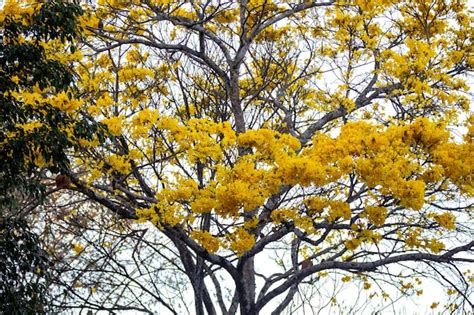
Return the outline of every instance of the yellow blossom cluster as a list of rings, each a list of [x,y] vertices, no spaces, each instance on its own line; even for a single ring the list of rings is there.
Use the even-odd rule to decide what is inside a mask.
[[[283,209],[279,209],[272,211],[271,216],[273,222],[277,225],[283,222],[293,220],[298,216],[297,211],[294,210],[296,209],[281,208]]]
[[[83,100],[73,97],[72,91],[62,91],[58,93],[54,93],[47,89],[41,89],[37,84],[30,90],[25,90],[8,92],[10,93],[8,94],[18,101],[22,102],[26,105],[28,105],[36,108],[48,105],[70,114],[72,114],[84,104]]]
[[[231,234],[228,235],[228,237],[230,244],[229,248],[236,252],[237,256],[241,256],[242,255],[253,247],[255,243],[255,237],[246,230],[243,228],[237,228],[236,231]]]
[[[348,250],[353,250],[357,249],[360,245],[362,241],[360,238],[352,238],[348,240],[347,240],[344,242],[345,246]]]
[[[77,254],[79,254],[84,251],[85,247],[81,244],[77,243],[73,243],[72,246],[73,251]]]
[[[39,121],[33,121],[23,124],[17,124],[16,127],[23,130],[26,133],[28,133],[38,128],[41,128],[43,125],[43,123]]]
[[[377,226],[383,225],[385,222],[388,212],[387,214],[387,210],[385,207],[381,207],[367,206],[364,211],[364,215],[368,218],[369,222]]]
[[[309,214],[313,214],[314,213],[319,214],[323,212],[325,208],[329,205],[329,201],[326,199],[320,197],[316,197],[313,196],[305,198],[304,203],[307,208],[309,212]]]
[[[131,168],[130,162],[123,156],[115,154],[111,155],[107,158],[108,165],[109,164],[112,168],[112,170],[116,171],[122,174],[127,174],[130,172]]]
[[[63,91],[53,96],[48,102],[50,104],[54,107],[57,108],[62,111],[67,112],[72,112],[78,109],[83,103],[81,100],[76,99],[69,96],[68,93]]]
[[[178,143],[185,159],[192,163],[206,163],[210,160],[218,161],[226,150],[235,149],[239,146],[252,149],[248,154],[239,158],[232,167],[216,166],[214,170],[215,177],[199,189],[196,180],[182,179],[158,193],[157,197],[163,204],[158,212],[141,214],[147,217],[153,216],[153,222],[182,223],[192,220],[192,216],[186,214],[185,205],[189,205],[193,214],[213,213],[237,221],[241,214],[258,208],[283,185],[324,186],[352,172],[373,190],[385,195],[392,195],[404,208],[421,209],[425,203],[426,175],[427,170],[437,169],[442,179],[448,174],[457,180],[467,176],[465,166],[456,177],[447,171],[456,167],[449,159],[432,159],[443,146],[448,145],[458,149],[465,145],[451,142],[443,124],[434,123],[426,119],[419,119],[410,124],[381,128],[364,122],[348,123],[342,128],[339,136],[333,138],[323,135],[313,137],[311,146],[302,149],[296,138],[267,129],[251,130],[236,136],[227,124],[210,123],[204,120],[191,120],[187,126],[167,117],[152,115],[151,119],[143,117],[143,125],[148,123],[168,132],[169,140]],[[331,222],[350,220],[354,214],[349,203],[341,200],[332,200],[317,195],[302,199],[307,211],[303,212],[291,207],[273,210],[271,214],[272,223],[276,225],[282,222],[293,222],[296,226],[309,233],[314,233],[313,221],[317,219]],[[345,244],[348,249],[355,249],[363,242],[378,243],[382,236],[374,230],[368,230],[360,227],[355,238],[347,240]],[[388,214],[387,208],[379,206],[366,206],[360,215],[378,228],[384,224]],[[408,246],[435,248],[440,244],[423,241],[419,235],[407,233],[406,242]],[[454,223],[445,215],[435,219],[444,227],[451,228]],[[232,247],[235,252],[243,252],[243,244],[250,244],[247,237],[246,242]],[[431,163],[420,165],[416,156],[425,156]],[[223,145],[226,131],[230,139]],[[150,113],[144,112],[143,116],[148,118]],[[128,171],[127,167],[123,166],[123,171]]]
[[[225,238],[221,239],[212,235],[212,234],[207,231],[198,230],[194,230],[190,232],[190,236],[206,250],[210,253],[215,253],[221,248],[228,248],[235,252],[238,257],[242,255],[253,247],[255,243],[255,237],[251,234],[243,227],[239,227],[232,233],[226,234]]]
[[[133,116],[132,121],[133,130],[132,133],[133,137],[136,138],[145,137],[154,124],[158,121],[158,115],[157,111],[147,108],[140,111],[135,115]]]
[[[213,237],[209,232],[205,231],[191,231],[190,236],[202,246],[210,253],[214,253],[218,250],[220,246],[220,242],[218,238]]]
[[[14,21],[20,21],[24,25],[29,25],[31,22],[31,17],[36,11],[40,10],[43,4],[38,1],[32,0],[22,1],[27,5],[23,5],[19,1],[13,0],[6,0],[2,7],[0,9],[0,23],[3,23],[7,19]]]
[[[114,136],[118,136],[122,135],[123,120],[121,117],[117,116],[111,116],[113,117],[105,118],[100,122],[107,126],[109,132]]]
[[[414,229],[410,229],[406,232],[404,236],[398,236],[404,240],[405,244],[410,248],[424,248],[436,254],[442,251],[441,250],[445,249],[446,245],[442,241],[437,238],[432,238],[422,237],[422,230],[418,228]]]
[[[219,11],[216,15],[214,19],[215,22],[223,24],[232,23],[237,21],[239,16],[238,14],[239,14],[238,10],[232,8],[230,9],[226,9]]]
[[[455,229],[455,218],[453,214],[448,212],[445,212],[445,213],[438,215],[437,215],[434,217],[436,222],[441,226],[447,229],[451,230]]]
[[[352,214],[348,203],[341,201],[329,201],[330,208],[329,209],[327,218],[329,222],[333,222],[336,221],[341,218],[344,220],[348,220],[350,219]]]
[[[445,177],[450,179],[460,187],[468,194],[473,194],[474,192],[473,176],[474,172],[474,163],[473,159],[474,151],[474,142],[459,144],[447,143],[437,146],[433,153],[433,157],[436,163],[437,163],[443,167],[443,174]]]
[[[445,244],[437,239],[435,238],[433,238],[426,242],[426,247],[431,251],[436,254],[440,252],[441,250],[445,249]]]
[[[344,243],[345,247],[350,250],[354,250],[358,248],[361,244],[365,243],[369,243],[378,244],[382,239],[382,235],[379,233],[371,229],[364,229],[366,230],[359,231],[353,238],[347,239]]]

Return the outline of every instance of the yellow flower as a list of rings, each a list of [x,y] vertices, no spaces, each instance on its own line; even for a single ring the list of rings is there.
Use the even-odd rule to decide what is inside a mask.
[[[75,110],[83,104],[83,101],[74,98],[70,98],[67,92],[63,91],[51,97],[50,102],[51,106],[52,106],[59,109],[59,110],[67,112],[71,112]]]
[[[435,216],[435,219],[438,224],[443,227],[450,230],[454,230],[455,228],[455,218],[453,214],[448,212],[443,213],[443,214]]]
[[[20,128],[27,133],[28,133],[34,130],[42,127],[44,125],[39,121],[31,121],[31,122],[23,124],[17,124],[16,127]]]
[[[101,122],[102,123],[106,125],[110,133],[114,136],[120,136],[122,133],[122,128],[123,120],[121,117],[117,116],[113,116],[113,117],[103,119]]]
[[[219,239],[213,236],[207,231],[191,231],[190,236],[195,240],[202,246],[210,253],[214,253],[218,250],[220,246],[220,243]]]
[[[368,218],[369,222],[377,226],[380,226],[384,224],[387,216],[387,209],[384,207],[379,207],[367,206],[364,211],[364,215]]]
[[[341,278],[342,282],[348,282],[353,278],[349,275],[347,275]]]
[[[344,220],[348,220],[350,219],[352,214],[351,211],[349,204],[345,202],[341,201],[329,201],[330,207],[328,214],[328,220],[329,222],[333,222],[340,218]]]
[[[18,76],[14,75],[16,76],[13,76],[9,79],[16,84],[18,84],[20,80]]]
[[[395,196],[400,199],[400,205],[417,210],[421,209],[424,204],[425,190],[425,182],[418,180],[411,180],[407,181],[403,181],[398,185],[392,188]]]
[[[77,254],[79,254],[84,251],[85,247],[82,245],[78,243],[73,243],[72,246],[73,251]]]
[[[361,245],[361,240],[357,238],[353,238],[349,240],[346,240],[344,244],[345,244],[346,248],[350,250],[354,250],[359,247],[360,243]]]
[[[228,236],[231,240],[230,244],[230,248],[236,252],[237,256],[242,256],[245,252],[249,250],[254,246],[255,242],[255,237],[249,233],[244,229],[245,228],[240,227],[236,229],[236,231]]]
[[[129,161],[123,156],[114,154],[115,155],[108,156],[107,161],[113,169],[122,174],[127,174],[129,173],[131,169],[131,165]]]
[[[445,248],[445,244],[438,240],[433,238],[434,239],[429,240],[426,245],[428,249],[434,253],[438,253]]]
[[[324,208],[328,206],[330,202],[326,199],[319,197],[309,197],[304,200],[304,203],[307,207],[310,214],[315,213],[319,213],[323,212]]]

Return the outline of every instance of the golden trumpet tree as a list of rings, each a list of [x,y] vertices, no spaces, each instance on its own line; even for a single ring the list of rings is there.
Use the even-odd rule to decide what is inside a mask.
[[[427,1],[410,0],[288,1],[264,0],[236,1],[100,0],[84,7],[81,58],[74,60],[77,74],[76,96],[81,102],[63,106],[65,111],[84,111],[106,126],[111,136],[104,144],[97,140],[74,138],[82,148],[71,153],[75,165],[70,169],[71,188],[124,219],[150,223],[173,243],[194,292],[195,313],[257,314],[264,311],[279,314],[292,302],[299,289],[315,276],[321,279],[331,270],[338,270],[343,282],[362,281],[365,290],[384,281],[382,275],[398,282],[399,291],[406,293],[420,282],[397,268],[405,263],[443,267],[472,262],[472,204],[474,164],[473,128],[467,74],[474,66],[471,17],[464,1],[431,0]],[[226,284],[215,280],[215,272],[227,273],[233,298],[226,300],[221,292]],[[276,251],[281,258],[267,261],[263,268],[255,262],[261,257],[268,257],[268,251]],[[452,288],[470,307],[469,294],[451,282]],[[387,299],[388,293],[381,287],[374,292]],[[57,54],[55,41],[45,46]],[[454,310],[461,305],[452,304],[445,306]]]

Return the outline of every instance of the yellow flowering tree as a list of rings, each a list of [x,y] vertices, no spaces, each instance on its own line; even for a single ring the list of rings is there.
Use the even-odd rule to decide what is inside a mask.
[[[76,62],[78,103],[67,107],[58,99],[58,109],[85,112],[106,126],[112,137],[106,143],[78,138],[74,168],[69,172],[73,191],[112,211],[121,219],[151,225],[175,246],[182,270],[194,291],[195,313],[250,314],[291,311],[300,288],[314,285],[315,279],[360,283],[362,288],[386,301],[390,296],[380,284],[391,278],[400,294],[407,295],[421,285],[416,270],[398,270],[407,264],[443,268],[462,268],[463,263],[472,262],[472,247],[473,142],[474,122],[470,112],[469,87],[466,74],[474,67],[471,18],[463,1],[433,0],[427,1],[409,0],[289,1],[267,0],[232,1],[100,0],[84,8],[82,58]],[[459,282],[447,280],[468,308],[469,275],[458,272]],[[228,280],[220,283],[214,275],[223,273]],[[231,295],[222,294],[228,282]],[[327,303],[337,305],[339,296]],[[460,305],[450,304],[445,307],[454,309]],[[278,255],[271,260],[269,252]]]

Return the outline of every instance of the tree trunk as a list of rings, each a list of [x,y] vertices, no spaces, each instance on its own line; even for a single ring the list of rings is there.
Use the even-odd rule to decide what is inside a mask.
[[[255,282],[254,257],[251,257],[245,262],[242,268],[241,273],[242,274],[241,279],[240,285],[237,286],[239,296],[241,315],[256,315],[257,313],[255,301],[255,294],[256,286]]]

